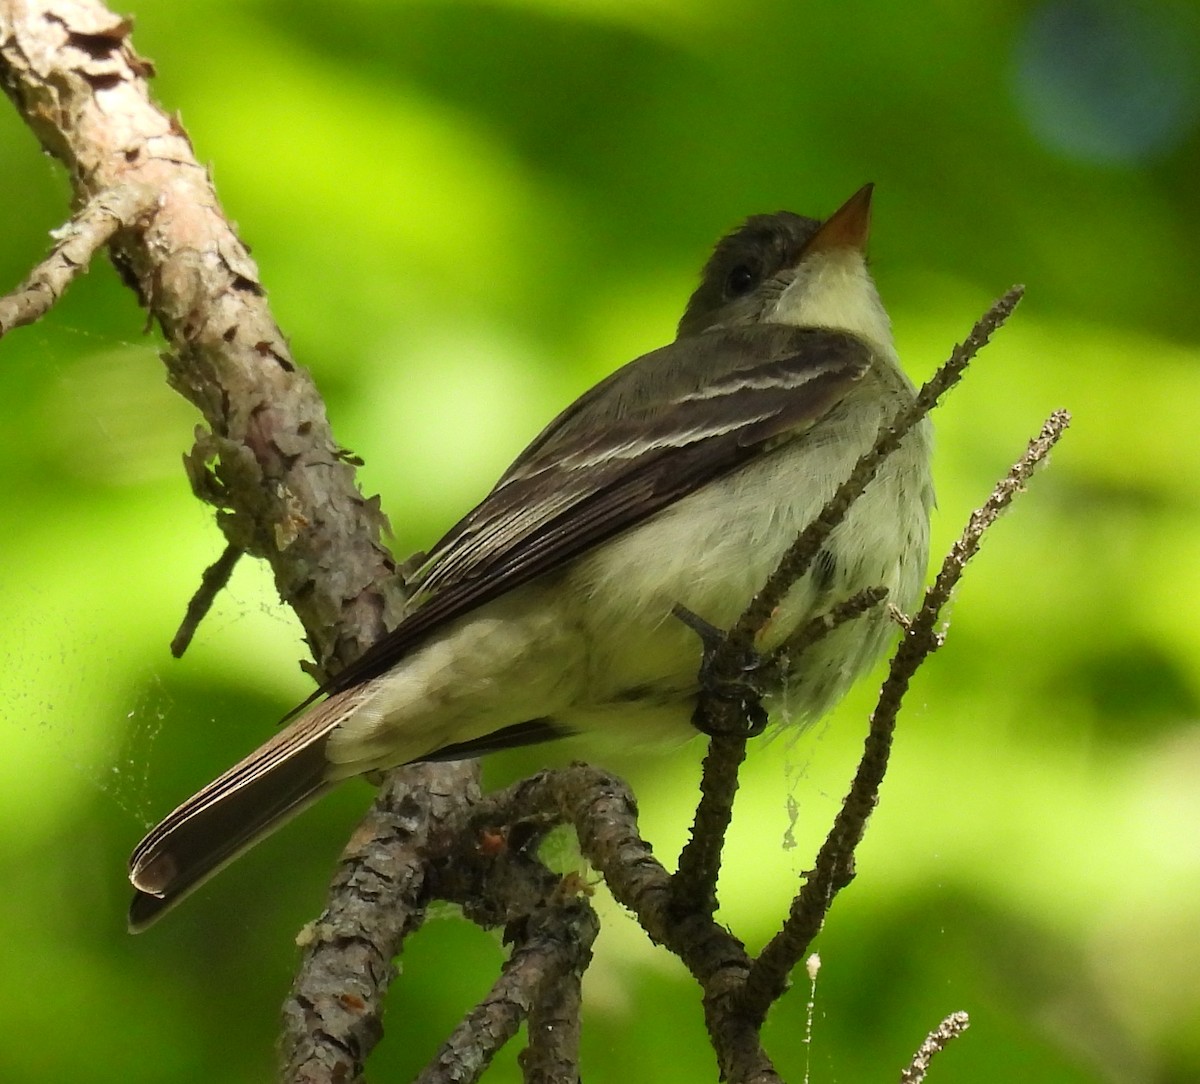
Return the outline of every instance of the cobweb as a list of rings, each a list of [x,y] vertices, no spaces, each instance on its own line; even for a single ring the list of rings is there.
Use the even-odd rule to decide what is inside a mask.
[[[88,791],[100,793],[141,829],[164,812],[152,786],[162,733],[181,712],[175,679],[186,669],[198,674],[224,634],[246,639],[245,623],[273,639],[273,624],[290,625],[289,640],[298,638],[294,620],[276,600],[267,575],[244,560],[230,592],[222,596],[183,662],[172,659],[167,647],[207,559],[214,560],[223,545],[211,512],[189,496],[179,457],[187,448],[199,415],[166,386],[153,337],[134,342],[65,326],[56,312],[47,321],[6,339],[0,393],[8,398],[8,444],[5,530],[0,538],[0,593],[6,613],[0,625],[0,731],[5,735],[5,757],[0,766],[0,805],[15,826],[39,809],[66,809]],[[151,536],[144,548],[137,543],[138,507],[156,508],[160,493],[171,502],[171,536]],[[137,596],[143,573],[148,583],[145,600]],[[284,655],[294,672],[296,654]]]

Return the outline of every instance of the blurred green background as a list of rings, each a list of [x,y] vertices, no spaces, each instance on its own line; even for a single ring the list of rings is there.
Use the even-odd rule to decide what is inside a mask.
[[[922,380],[1008,284],[1027,283],[1027,301],[938,415],[936,550],[943,550],[1052,408],[1075,412],[1069,436],[1016,510],[997,527],[957,596],[947,646],[915,683],[858,873],[818,942],[824,964],[813,993],[803,976],[771,1016],[767,1044],[788,1080],[893,1081],[927,1030],[952,1009],[968,1010],[973,1027],[933,1068],[937,1081],[1193,1082],[1200,1078],[1200,574],[1200,410],[1200,8],[1189,2],[817,2],[789,0],[519,0],[492,3],[140,2],[134,43],[159,66],[154,91],[182,120],[256,257],[282,327],[325,394],[337,437],[365,458],[363,488],[382,494],[402,554],[428,543],[472,503],[555,409],[619,364],[668,340],[711,242],[747,213],[784,208],[825,215],[868,179],[876,182],[873,265],[910,373]],[[353,784],[244,860],[151,933],[125,934],[125,857],[147,824],[266,735],[279,715],[306,692],[298,630],[261,570],[245,565],[181,663],[166,648],[202,569],[222,548],[211,514],[190,497],[180,463],[197,416],[168,390],[143,315],[107,265],[97,265],[47,320],[0,343],[2,530],[0,534],[0,917],[4,930],[0,1080],[257,1081],[271,1078],[276,1017],[296,958],[291,935],[320,908],[328,872],[370,789]],[[847,783],[872,693],[867,683],[824,725],[752,750],[723,886],[723,917],[755,948],[772,933]],[[585,1077],[595,1082],[715,1080],[694,987],[610,902],[586,992]],[[410,944],[371,1077],[407,1080],[490,982],[502,957],[498,939],[452,918],[433,922]],[[9,109],[0,109],[0,290],[19,282],[65,215],[66,181]],[[700,747],[660,757],[611,761],[641,796],[646,832],[669,862],[685,836]],[[497,782],[541,763],[535,751],[490,765]],[[511,1051],[488,1080],[519,1079]]]

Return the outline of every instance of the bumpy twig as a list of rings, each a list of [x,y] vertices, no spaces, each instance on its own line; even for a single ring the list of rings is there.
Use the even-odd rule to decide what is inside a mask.
[[[688,840],[681,851],[671,886],[672,900],[677,911],[696,910],[712,915],[718,908],[716,887],[727,833],[732,820],[733,806],[739,783],[739,773],[747,752],[748,737],[742,734],[717,732],[712,735],[702,763],[699,798]]]
[[[932,1059],[952,1041],[966,1031],[969,1025],[969,1016],[964,1012],[955,1012],[946,1017],[925,1039],[913,1057],[908,1067],[901,1073],[900,1084],[920,1084],[924,1080]]]
[[[785,640],[773,653],[771,663],[777,667],[784,665],[787,659],[800,657],[803,653],[846,622],[853,620],[885,601],[889,592],[883,585],[866,588],[809,621]]]
[[[882,427],[872,447],[862,454],[850,474],[829,499],[818,516],[801,532],[711,659],[710,668],[718,682],[737,682],[742,661],[753,652],[754,640],[795,583],[803,577],[832,531],[839,525],[886,459],[909,433],[963,376],[970,362],[1013,311],[1025,291],[1015,285],[995,302],[909,404]],[[745,724],[737,715],[738,705],[703,694],[697,710],[703,732],[715,735],[704,762],[700,802],[687,845],[681,853],[673,891],[677,907],[697,906],[715,909],[719,857],[731,818],[739,767],[745,755]]]
[[[176,658],[181,658],[190,644],[200,623],[210,610],[218,595],[225,587],[244,552],[238,546],[228,545],[217,561],[204,570],[200,585],[187,607],[183,620],[170,645],[171,654]]]
[[[853,854],[865,830],[866,821],[878,802],[879,788],[885,772],[898,713],[909,682],[923,661],[943,643],[936,627],[943,608],[971,558],[977,553],[985,533],[1012,501],[1063,434],[1071,417],[1061,409],[1051,416],[983,506],[976,510],[951,550],[893,658],[873,714],[862,757],[854,779],[803,889],[793,900],[787,921],[754,962],[741,999],[741,1008],[750,1018],[762,1021],[771,1003],[784,993],[791,970],[806,953],[838,891],[848,883],[853,874]]]
[[[53,233],[54,244],[50,253],[31,273],[17,289],[0,299],[0,339],[14,328],[35,322],[48,312],[57,302],[74,279],[86,272],[91,260],[119,229],[129,226],[151,211],[155,202],[154,189],[135,183],[126,183],[98,193],[64,226]]]

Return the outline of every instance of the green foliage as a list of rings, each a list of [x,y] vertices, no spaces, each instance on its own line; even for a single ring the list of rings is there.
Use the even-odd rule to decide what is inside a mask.
[[[991,537],[960,591],[946,648],[916,682],[858,872],[823,934],[811,1045],[805,1043],[808,983],[803,975],[772,1016],[767,1039],[788,1079],[889,1081],[944,1014],[965,1008],[974,1022],[933,1071],[941,1081],[1184,1081],[1200,1077],[1199,799],[1200,603],[1199,305],[1200,52],[1195,7],[1183,3],[913,4],[698,0],[271,3],[142,0],[134,42],[158,64],[157,94],[180,115],[256,257],[282,327],[326,394],[336,434],[367,461],[361,478],[393,517],[398,551],[420,548],[458,516],[557,407],[618,364],[669,339],[708,245],[745,214],[782,208],[826,214],[866,180],[876,180],[874,266],[910,372],[922,379],[1010,282],[1025,281],[1028,299],[938,415],[936,549],[943,549],[1053,407],[1069,406],[1076,421],[1049,468]],[[352,785],[243,861],[146,937],[124,935],[124,858],[148,822],[255,743],[305,690],[298,633],[261,570],[242,568],[183,663],[165,648],[220,535],[188,490],[179,462],[197,418],[167,390],[142,316],[109,267],[98,265],[49,319],[0,343],[0,430],[3,763],[0,768],[0,912],[7,935],[2,1080],[247,1081],[269,1078],[276,1013],[294,964],[289,935],[318,910],[327,874],[368,789]],[[756,948],[773,930],[847,782],[872,694],[863,687],[818,731],[752,748],[723,887],[724,918]],[[591,1081],[716,1079],[690,980],[610,904],[586,994],[585,1073]],[[393,999],[375,1078],[414,1073],[494,974],[501,952],[493,937],[448,922],[422,932]],[[21,279],[65,214],[65,181],[9,111],[0,111],[0,290]],[[661,856],[678,853],[695,787],[697,748],[611,764],[630,778]],[[492,766],[501,779],[541,761],[527,751]],[[518,1079],[511,1056],[488,1079]]]

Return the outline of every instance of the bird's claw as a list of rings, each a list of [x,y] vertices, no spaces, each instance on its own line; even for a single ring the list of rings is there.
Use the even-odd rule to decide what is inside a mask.
[[[735,705],[740,715],[748,724],[742,733],[746,737],[759,736],[767,726],[768,716],[761,702],[765,690],[767,673],[772,663],[751,645],[734,655],[728,644],[725,632],[680,604],[675,604],[672,614],[696,633],[702,643],[702,657],[699,675],[703,691],[710,696]],[[725,730],[716,731],[706,726],[702,713],[698,712],[693,721],[699,730],[711,737]]]

